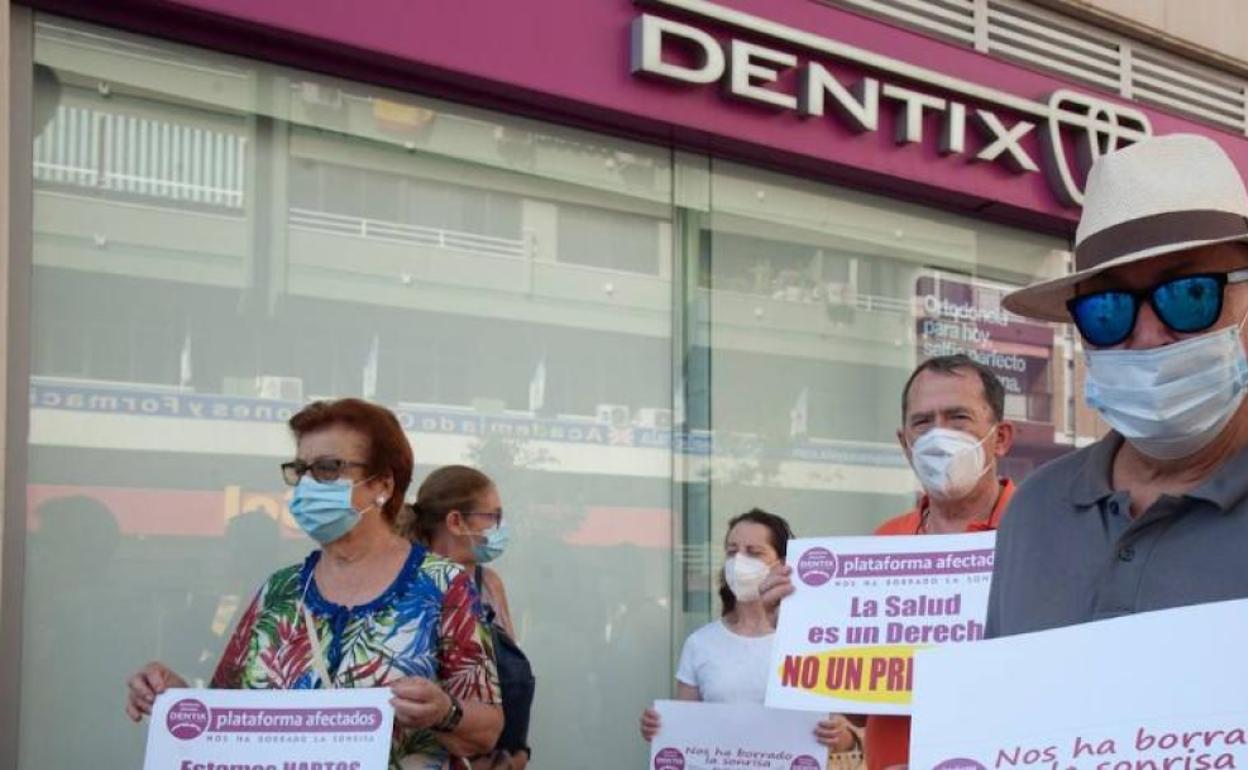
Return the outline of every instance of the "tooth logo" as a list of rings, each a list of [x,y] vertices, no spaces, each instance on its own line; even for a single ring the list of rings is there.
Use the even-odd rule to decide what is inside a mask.
[[[1122,148],[1151,135],[1151,125],[1146,115],[1139,110],[1069,90],[1062,89],[1051,93],[1048,103],[1047,131],[1044,135],[1046,174],[1055,195],[1066,205],[1079,206],[1083,201],[1083,180],[1092,163],[1102,155]],[[1071,158],[1068,152],[1072,138],[1076,156]]]

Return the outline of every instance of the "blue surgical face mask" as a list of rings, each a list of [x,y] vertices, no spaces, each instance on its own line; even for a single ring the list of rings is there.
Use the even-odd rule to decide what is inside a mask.
[[[293,518],[308,535],[323,545],[333,542],[350,532],[360,521],[362,514],[374,506],[358,511],[352,506],[352,491],[357,484],[348,479],[341,479],[331,482],[319,482],[309,474],[303,476],[295,487],[290,507]]]
[[[501,556],[509,543],[510,535],[508,527],[504,522],[475,534],[485,538],[484,542],[474,543],[473,548],[473,558],[478,563],[485,563],[495,560]]]

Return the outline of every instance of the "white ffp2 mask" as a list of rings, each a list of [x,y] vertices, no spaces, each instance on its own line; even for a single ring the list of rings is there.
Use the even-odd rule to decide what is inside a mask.
[[[988,468],[983,446],[991,432],[978,440],[965,432],[944,428],[933,428],[921,435],[911,446],[911,464],[924,490],[932,496],[944,499],[960,499],[971,492]]]
[[[1098,411],[1109,424],[1145,456],[1169,460],[1187,457],[1206,446],[1221,432],[1242,402],[1248,382],[1248,361],[1240,335],[1240,324],[1168,345],[1144,350],[1086,350],[1085,401]]]
[[[759,589],[770,568],[766,563],[756,558],[740,554],[736,554],[727,558],[724,567],[724,576],[728,587],[738,601],[747,602],[758,600],[760,596]]]

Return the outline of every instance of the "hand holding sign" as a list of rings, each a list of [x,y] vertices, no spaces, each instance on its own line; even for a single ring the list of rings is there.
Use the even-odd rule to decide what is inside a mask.
[[[147,664],[127,681],[127,699],[125,710],[128,717],[137,723],[144,716],[150,715],[152,706],[157,696],[171,688],[184,688],[188,685],[185,680],[162,663],[154,661]]]
[[[822,720],[816,725],[815,734],[819,743],[836,752],[843,752],[850,751],[854,746],[856,737],[847,718],[842,715],[836,714]]]
[[[451,708],[450,696],[437,684],[422,677],[411,676],[395,681],[391,686],[392,697],[390,703],[394,707],[396,719],[401,725],[418,729],[427,729],[439,723]]]
[[[643,710],[640,721],[640,732],[643,739],[647,742],[651,742],[658,733],[661,727],[661,718],[658,711],[655,708],[649,707]]]
[[[776,563],[760,585],[760,596],[765,606],[770,610],[776,609],[784,598],[792,595],[795,590],[792,579],[793,569],[786,563]]]

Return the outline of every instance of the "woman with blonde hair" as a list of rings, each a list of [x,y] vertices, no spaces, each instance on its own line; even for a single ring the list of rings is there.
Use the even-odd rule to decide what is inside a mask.
[[[503,581],[497,572],[485,565],[502,556],[509,541],[509,529],[497,487],[487,475],[465,465],[452,465],[436,469],[422,482],[403,524],[404,533],[461,566],[474,577],[481,598],[480,617],[492,631],[505,718],[503,731],[492,750],[472,763],[477,768],[523,770],[532,754],[526,739],[535,684],[530,664],[516,643],[516,634]]]

